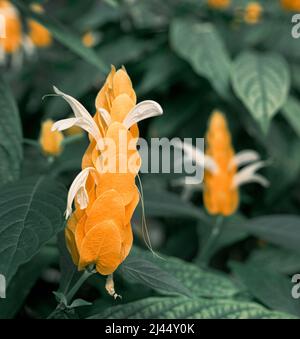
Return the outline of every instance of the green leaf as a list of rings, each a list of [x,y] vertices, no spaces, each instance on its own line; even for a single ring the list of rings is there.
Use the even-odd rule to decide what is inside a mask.
[[[196,73],[208,79],[215,90],[223,97],[229,97],[230,66],[231,62],[225,47],[215,27],[209,23],[201,23],[188,20],[176,19],[171,23],[170,34],[170,38],[171,44],[176,53],[191,64]]]
[[[265,248],[258,249],[252,252],[247,262],[252,265],[259,267],[263,267],[274,272],[277,272],[285,274],[292,274],[296,273],[300,271],[300,255],[290,251],[279,248],[271,247],[263,247]]]
[[[99,70],[105,74],[109,72],[109,68],[102,60],[93,49],[85,47],[82,42],[80,37],[73,34],[73,32],[59,22],[49,16],[49,13],[43,14],[36,13],[29,9],[30,8],[20,0],[12,0],[12,3],[18,7],[24,14],[26,16],[31,18],[35,20],[41,24],[48,29],[51,33],[57,40],[76,54],[90,64],[96,66]]]
[[[211,257],[218,252],[218,251],[235,243],[243,240],[249,236],[248,231],[244,227],[245,218],[240,214],[236,214],[229,217],[224,218],[221,232],[219,236],[215,242],[211,247],[209,251],[209,257]],[[200,258],[201,252],[212,231],[212,222],[208,223],[209,224],[203,223],[199,223],[198,227],[198,231],[200,239],[200,245],[198,257],[195,261],[200,263]]]
[[[92,303],[82,299],[75,299],[68,308],[73,309],[71,308],[75,308],[87,306],[91,306],[92,304]]]
[[[191,292],[184,286],[173,276],[153,263],[145,259],[135,255],[131,254],[124,262],[121,267],[121,273],[123,277],[127,280],[132,283],[138,283],[143,284],[155,290],[159,293],[169,295],[175,295],[192,296]]]
[[[0,75],[0,148],[0,185],[17,180],[20,173],[20,166],[23,155],[22,150],[22,129],[17,106],[13,96],[9,88],[4,79]]]
[[[38,253],[42,246],[46,243],[61,230],[64,224],[64,219],[63,214],[66,202],[66,193],[64,187],[52,179],[44,176],[44,177],[26,179],[3,187],[0,194],[0,273],[6,277],[8,286],[11,279],[21,265],[29,261],[34,255]]]
[[[295,98],[291,96],[290,96],[286,102],[282,109],[283,114],[286,119],[297,135],[299,138],[300,136],[300,101]]]
[[[285,61],[280,55],[268,53],[269,54],[261,54],[250,52],[244,52],[238,56],[233,65],[232,76],[232,82],[235,93],[248,109],[253,117],[258,123],[264,133],[267,133],[271,121],[274,116],[286,101],[290,86],[290,75],[288,67]]]
[[[194,206],[192,204],[181,199],[179,195],[165,191],[161,190],[152,190],[148,188],[144,190],[144,198],[145,212],[148,217],[180,217],[193,218],[201,220],[207,220],[207,217],[201,209]]]
[[[192,264],[176,258],[163,256],[163,258],[159,258],[155,257],[149,252],[134,248],[131,254],[132,257],[146,260],[157,266],[163,272],[167,272],[175,280],[181,283],[188,292],[194,297],[221,298],[228,298],[238,294],[240,291],[236,285],[229,279],[220,273],[203,270]],[[155,276],[156,280],[160,278],[159,276]]]
[[[221,319],[280,319],[289,319],[294,317],[283,313],[270,311],[258,304],[227,299],[223,300],[219,299],[210,300],[206,299],[192,299],[184,297],[176,298],[156,298],[155,297],[141,300],[123,305],[112,307],[102,313],[93,315],[88,319]]]
[[[294,251],[300,254],[300,217],[293,215],[274,215],[270,216],[264,216],[252,219],[246,222],[244,226],[249,232],[249,233],[269,242],[284,248],[288,250]]]
[[[59,289],[58,290],[60,294],[66,295],[74,284],[76,283],[82,274],[83,273],[79,272],[77,267],[73,262],[70,254],[67,249],[66,244],[65,235],[64,237],[64,232],[60,232],[58,236],[58,245],[60,256],[60,270],[61,276],[60,280]]]
[[[50,247],[46,246],[29,262],[19,268],[19,269],[13,278],[7,290],[6,299],[0,299],[0,319],[9,319],[14,317],[22,306],[27,296],[45,268],[54,262],[57,257],[56,254],[57,252]]]
[[[230,266],[235,274],[248,289],[253,296],[268,307],[274,310],[290,313],[296,316],[300,316],[300,305],[298,300],[292,298],[291,293],[291,284],[290,279],[276,272],[255,265],[247,264],[243,264],[232,262]]]

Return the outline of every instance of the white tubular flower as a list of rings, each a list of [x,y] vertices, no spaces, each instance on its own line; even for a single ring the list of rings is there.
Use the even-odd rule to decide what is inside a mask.
[[[90,167],[89,167],[80,172],[74,180],[69,190],[68,194],[67,205],[66,214],[66,218],[67,220],[72,213],[72,207],[75,197],[77,197],[77,201],[81,209],[85,209],[88,205],[89,200],[87,191],[86,190],[86,184],[88,177],[91,172],[95,170],[94,168]]]
[[[82,104],[74,98],[62,92],[55,87],[54,88],[55,93],[62,97],[71,107],[76,118],[63,119],[56,122],[53,126],[53,131],[55,130],[62,131],[74,126],[82,127],[81,128],[86,131],[93,136],[99,146],[102,147],[102,137],[98,127],[96,123],[92,117]]]
[[[260,160],[260,156],[256,151],[252,150],[243,150],[235,155],[233,159],[230,161],[229,168],[230,170],[233,166],[240,167],[253,162],[256,161]]]
[[[157,102],[150,100],[146,100],[136,105],[128,114],[124,120],[123,123],[128,129],[137,123],[148,118],[161,115],[163,114],[163,111],[161,107]]]
[[[188,159],[195,162],[199,166],[213,173],[217,173],[218,169],[218,167],[216,163],[212,158],[212,157],[206,155],[199,149],[198,149],[191,144],[187,143],[183,143],[182,141],[175,141],[174,146],[178,148],[183,150]]]
[[[261,175],[257,174],[256,171],[266,166],[267,162],[263,161],[259,161],[249,165],[241,170],[234,176],[233,183],[233,187],[239,187],[242,185],[249,183],[258,183],[265,187],[269,187],[269,181]]]

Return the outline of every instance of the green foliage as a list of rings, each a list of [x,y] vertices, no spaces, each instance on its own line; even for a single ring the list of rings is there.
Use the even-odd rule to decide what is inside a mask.
[[[283,59],[279,55],[269,54],[261,54],[245,52],[238,56],[233,65],[232,77],[233,87],[237,96],[241,99],[254,118],[259,124],[262,130],[266,133],[269,128],[270,121],[286,101],[289,90],[290,82],[290,77],[288,67]]]
[[[203,76],[209,80],[214,88],[220,95],[224,97],[228,96],[229,88],[230,60],[224,45],[216,29],[213,24],[192,22],[191,20],[176,20],[171,23],[170,36],[172,46],[177,53],[191,64],[197,74]]]
[[[3,77],[0,77],[0,131],[0,185],[10,182],[17,179],[20,173],[20,165],[22,158],[22,133],[18,109],[14,98],[8,86]]]
[[[259,319],[289,319],[293,317],[283,313],[269,311],[258,304],[222,299],[216,300],[199,299],[193,300],[184,297],[180,298],[150,298],[142,300],[122,306],[118,306],[111,308],[100,314],[92,316],[90,319],[174,319]]]
[[[291,12],[283,10],[279,0],[259,1],[264,10],[256,25],[247,23],[244,16],[248,0],[235,0],[224,10],[209,8],[207,1],[181,0],[91,0],[39,1],[44,7],[44,13],[34,13],[29,1],[11,0],[20,10],[25,37],[28,32],[27,20],[32,18],[46,27],[54,38],[53,44],[47,48],[36,48],[31,55],[22,49],[22,54],[8,55],[0,68],[0,274],[7,276],[7,299],[0,299],[0,318],[56,318],[67,319],[90,318],[197,318],[300,318],[299,300],[291,298],[291,277],[300,271],[300,221],[299,217],[300,161],[300,42],[291,36]],[[54,85],[78,99],[93,116],[95,112],[95,99],[112,64],[119,67],[125,66],[132,80],[139,101],[156,99],[164,109],[164,116],[139,123],[141,137],[205,138],[210,113],[216,109],[223,111],[228,121],[233,147],[236,152],[248,149],[256,150],[268,164],[261,172],[270,182],[270,186],[263,189],[253,184],[240,188],[240,205],[236,213],[222,220],[219,231],[213,240],[219,218],[208,214],[203,201],[203,187],[198,186],[189,190],[180,185],[177,174],[142,174],[144,209],[139,205],[131,222],[134,235],[134,245],[130,254],[114,273],[115,291],[123,297],[114,301],[105,291],[105,277],[93,273],[93,266],[82,275],[74,264],[66,247],[64,232],[65,221],[64,214],[67,202],[66,191],[81,168],[82,157],[89,143],[86,135],[65,136],[62,153],[55,158],[43,155],[38,141],[41,123],[48,118],[55,120],[71,117],[70,107],[61,99],[45,96],[52,93]],[[89,31],[96,37],[93,47],[84,46],[82,38]],[[145,249],[145,238],[150,241],[156,255]],[[145,226],[148,230],[150,240],[145,233]]]
[[[0,196],[0,213],[1,217],[0,240],[0,271],[6,278],[8,286],[12,278],[17,271],[21,264],[25,264],[37,254],[43,245],[56,235],[59,230],[61,230],[64,224],[63,213],[65,206],[65,191],[63,187],[48,177],[38,177],[24,180],[11,184],[2,188]]]

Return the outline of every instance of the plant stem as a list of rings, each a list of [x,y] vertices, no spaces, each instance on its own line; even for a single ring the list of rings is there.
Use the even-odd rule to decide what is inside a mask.
[[[209,236],[199,256],[199,262],[201,266],[206,267],[208,266],[209,261],[212,249],[219,237],[221,233],[224,219],[224,217],[220,215],[216,218],[216,221]]]
[[[23,138],[23,143],[37,148],[40,148],[40,145],[38,141],[33,139]]]
[[[86,270],[84,272],[75,284],[70,290],[67,294],[66,297],[68,304],[69,304],[79,289],[88,278],[95,273],[94,271]]]
[[[91,268],[92,269],[88,268],[89,269],[86,269],[78,280],[66,295],[67,305],[63,305],[62,303],[59,303],[57,306],[51,313],[47,318],[48,319],[52,319],[59,310],[64,308],[70,304],[73,298],[79,289],[88,278],[95,273],[95,270]]]

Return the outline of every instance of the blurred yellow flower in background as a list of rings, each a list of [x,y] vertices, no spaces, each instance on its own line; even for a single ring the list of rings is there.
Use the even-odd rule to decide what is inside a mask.
[[[281,0],[281,4],[284,9],[290,11],[299,11],[300,9],[300,0]]]
[[[41,48],[47,47],[51,45],[52,43],[52,36],[48,30],[42,25],[36,21],[34,20],[28,20],[28,27],[29,29],[28,36],[34,46]]]
[[[62,143],[64,139],[64,138],[63,134],[59,131],[52,131],[52,128],[54,123],[50,118],[42,123],[40,138],[39,140],[43,153],[49,156],[58,156],[62,151]]]
[[[262,16],[263,10],[262,6],[257,2],[250,2],[246,7],[244,15],[244,21],[249,24],[256,24],[260,21]]]
[[[99,41],[99,35],[97,33],[90,31],[86,33],[85,33],[82,38],[82,43],[87,47],[92,47],[96,45]]]
[[[202,185],[204,205],[209,214],[214,215],[229,216],[235,213],[239,205],[240,196],[239,195],[239,187],[244,184],[251,183],[258,183],[265,187],[269,186],[269,182],[263,176],[256,173],[259,169],[266,166],[266,162],[260,161],[260,157],[258,153],[252,150],[245,150],[236,154],[232,145],[231,134],[224,114],[218,111],[214,111],[210,118],[205,140],[206,142],[206,150],[205,154],[200,150],[191,145],[181,143],[176,146],[184,150],[185,154],[200,166],[204,166],[205,172],[203,186]],[[200,188],[198,182],[186,186],[195,186],[194,189]],[[239,167],[249,164],[247,166],[238,171]],[[199,159],[203,159],[203,162],[199,163]],[[193,187],[188,187],[188,189],[193,189]],[[179,181],[180,185],[183,182]]]
[[[216,9],[225,9],[229,7],[231,3],[231,0],[208,0],[207,2],[208,6]]]
[[[5,0],[0,0],[0,15],[4,17],[5,23],[5,33],[3,37],[0,37],[0,53],[4,58],[3,53],[11,54],[17,52],[21,48],[22,42],[22,25],[21,20],[19,14],[17,10],[9,1]]]

